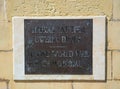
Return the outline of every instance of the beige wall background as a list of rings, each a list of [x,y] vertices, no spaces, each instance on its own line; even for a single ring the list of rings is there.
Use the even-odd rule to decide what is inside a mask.
[[[0,89],[120,89],[120,0],[0,0]],[[107,56],[106,60],[107,64],[106,69],[107,69],[106,74],[107,72],[106,80],[105,82],[91,81],[86,81],[88,82],[82,81],[14,81],[13,78],[13,57],[12,36],[12,17],[15,16],[99,16],[101,15],[106,15],[107,19],[107,24],[106,22],[107,30]]]

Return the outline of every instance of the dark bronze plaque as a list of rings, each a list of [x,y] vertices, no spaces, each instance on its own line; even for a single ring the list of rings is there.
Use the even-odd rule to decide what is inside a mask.
[[[93,24],[93,20],[91,19],[25,19],[24,22],[24,29],[25,35],[24,33],[25,41],[25,74],[72,74],[87,75],[91,75],[93,71],[92,66],[92,40]]]

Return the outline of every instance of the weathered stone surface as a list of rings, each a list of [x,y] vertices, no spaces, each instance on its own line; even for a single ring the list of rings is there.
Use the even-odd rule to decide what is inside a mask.
[[[6,20],[7,16],[6,15],[6,9],[5,4],[6,6],[5,1],[6,0],[0,0],[0,21],[2,21]]]
[[[34,0],[36,1],[30,0],[7,0],[7,15],[10,21],[12,16],[25,16],[23,15],[28,16],[68,16],[66,15],[73,16],[82,16],[85,15],[83,16],[93,15],[91,16],[98,15],[106,15],[108,18],[109,20],[112,16],[112,0],[56,0],[58,1],[54,0]]]
[[[13,63],[12,56],[12,52],[0,52],[0,78],[5,79],[11,79],[13,75]],[[1,88],[0,87],[0,89],[1,89]]]
[[[112,58],[113,62],[113,78],[116,79],[120,79],[120,52],[118,51],[114,51],[113,54],[113,58],[112,56],[113,60]]]
[[[106,85],[106,89],[120,89],[120,81],[108,81]]]
[[[11,84],[10,89],[27,89],[25,85],[26,85],[25,82],[17,82],[16,84],[16,82],[12,80],[10,84],[10,86]],[[31,84],[31,86],[32,86],[32,85]]]
[[[107,62],[107,79],[110,79],[111,81],[111,73],[112,73],[111,69],[112,65],[111,66],[112,61],[111,63],[111,58],[112,54],[111,56],[111,51],[108,51],[107,54],[107,60],[106,58]]]
[[[81,83],[77,82],[74,82],[73,85],[73,89],[97,89],[95,88],[100,89],[106,89],[105,83],[92,83],[88,82],[90,83],[84,82],[79,82]]]
[[[120,19],[120,0],[113,0],[113,19]]]
[[[12,81],[11,85],[12,84],[11,88],[14,89],[71,89],[71,83],[69,82],[49,82],[51,81],[47,82],[48,81],[44,82],[17,82],[17,83],[13,81]]]
[[[35,84],[31,83],[27,83],[25,84],[26,86],[27,87],[23,89],[71,89],[71,83],[67,82],[41,82],[39,83],[33,83]]]
[[[85,83],[82,82],[78,83],[80,82],[73,83],[73,88],[71,89],[120,89],[120,81],[108,81],[106,82],[101,83],[99,82],[94,82],[90,83],[89,81],[89,83],[83,82]]]
[[[6,82],[1,82],[1,78],[0,81],[0,89],[7,89],[7,85]]]
[[[110,49],[116,49],[116,50],[120,49],[120,22],[116,21],[115,23],[115,21],[111,21],[110,23],[109,21],[108,28],[108,35],[107,33],[108,37],[108,49],[112,50]]]
[[[0,22],[0,50],[8,50],[12,49],[12,35],[11,37],[12,33],[11,35],[12,32],[11,27],[12,29],[11,24],[12,23],[4,22]]]

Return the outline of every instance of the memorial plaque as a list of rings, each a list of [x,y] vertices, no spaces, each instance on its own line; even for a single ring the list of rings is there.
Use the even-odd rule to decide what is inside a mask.
[[[14,80],[105,80],[105,16],[101,16],[79,17],[80,16],[76,17],[70,16],[72,17],[13,17],[13,48],[14,70]]]
[[[25,35],[24,33],[25,41],[25,74],[88,74],[92,74],[92,35],[93,23],[92,19],[61,19],[63,20],[58,19],[54,20],[48,19],[39,20],[35,19],[28,19],[30,20],[25,19],[24,22],[24,27]]]

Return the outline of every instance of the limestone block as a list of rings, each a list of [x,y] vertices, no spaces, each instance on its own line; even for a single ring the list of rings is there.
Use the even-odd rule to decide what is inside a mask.
[[[73,85],[73,89],[120,89],[120,81],[108,81],[106,82],[86,82],[88,83],[84,82],[74,82]]]
[[[112,64],[111,59],[111,51],[108,51],[107,54],[107,60],[106,58],[107,62],[107,79],[110,79],[111,81],[111,71],[112,73],[111,69],[111,65],[112,67],[111,62]]]
[[[26,83],[26,88],[24,89],[71,89],[71,83],[69,82],[44,82],[34,83],[34,85],[31,81],[31,83]]]
[[[8,50],[12,49],[12,33],[11,35],[12,32],[11,27],[12,29],[11,24],[12,23],[4,22],[0,22],[0,50]]]
[[[6,18],[6,7],[5,0],[0,0],[0,21],[2,21],[6,20],[7,16]]]
[[[113,58],[112,56],[113,60],[112,58],[113,62],[113,78],[116,79],[120,79],[120,52],[118,51],[114,51],[113,54]]]
[[[109,20],[112,16],[112,0],[7,0],[7,16],[10,21],[13,15],[14,16],[56,16],[54,15],[61,16],[67,16],[65,15],[74,16],[89,16],[87,15],[91,16],[102,15],[106,15],[108,18]]]
[[[0,52],[0,78],[5,79],[11,79],[13,75],[13,65],[12,52]],[[0,87],[0,89],[1,89],[1,88]]]
[[[7,85],[6,82],[1,82],[1,78],[0,81],[0,89],[7,89]]]
[[[25,82],[18,82],[12,81],[11,85],[11,89],[27,89],[25,85],[26,85]],[[33,85],[32,83],[31,87]]]
[[[113,19],[120,19],[120,0],[113,0]]]
[[[12,81],[11,85],[12,89],[71,89],[71,83],[69,82],[62,82],[64,81],[60,82],[53,82],[49,81],[48,83],[48,81],[44,82],[40,81],[42,82],[36,82],[38,81],[34,82],[36,81],[22,82],[18,82]],[[1,88],[0,87],[0,89],[1,89]]]
[[[108,81],[106,85],[106,89],[120,89],[120,81]]]
[[[73,89],[106,89],[105,83],[97,83],[83,82],[74,82],[73,85]]]
[[[108,28],[107,32],[108,30],[108,49],[120,49],[120,22],[116,21],[118,22],[111,21],[110,23],[109,21]]]

